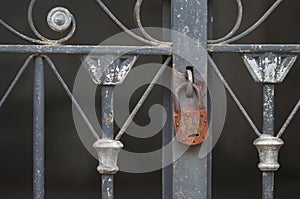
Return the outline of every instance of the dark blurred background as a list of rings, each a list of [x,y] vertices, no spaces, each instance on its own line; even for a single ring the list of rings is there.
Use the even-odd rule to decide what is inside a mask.
[[[100,198],[100,177],[96,171],[97,162],[87,151],[77,135],[72,116],[72,104],[48,68],[46,70],[46,198]],[[32,66],[25,73],[12,94],[0,112],[0,198],[31,198],[32,170]],[[258,155],[255,148],[252,144],[255,135],[232,100],[228,97],[227,117],[223,132],[213,151],[213,195],[215,199],[260,198],[261,174],[257,168]],[[97,44],[109,37],[120,32],[119,28],[107,17],[93,0],[76,1],[72,0],[38,1],[34,10],[34,19],[40,31],[45,35],[51,37],[58,36],[47,28],[46,17],[49,10],[56,6],[64,6],[72,12],[77,21],[77,32],[67,44]],[[254,82],[243,63],[239,54],[217,54],[214,58],[228,81],[258,126],[262,127],[262,86]],[[246,38],[237,43],[299,43],[300,28],[298,24],[300,9],[300,2],[296,0],[288,0],[283,2],[264,24]],[[300,115],[298,113],[283,137],[286,144],[282,149],[280,156],[281,168],[276,174],[276,199],[295,199],[300,197],[300,161],[298,157],[300,138],[298,131]],[[161,198],[161,171],[142,174],[130,174],[121,172],[116,175],[116,198],[146,199]],[[283,83],[276,86],[276,130],[278,130],[299,98],[300,70],[298,61]],[[0,11],[0,18],[27,35],[33,36],[26,21],[26,12],[29,1],[13,0],[6,0],[1,2]],[[236,9],[235,1],[214,0],[214,13],[215,17],[214,30],[215,38],[226,34],[235,23]],[[5,92],[27,55],[15,54],[0,54],[0,97]],[[81,64],[81,57],[76,55],[57,55],[52,57],[68,85],[72,86],[78,69]],[[135,0],[104,0],[106,4],[119,19],[129,27],[135,27],[133,21],[133,11]],[[244,17],[241,31],[253,24],[274,1],[267,0],[244,1]],[[144,26],[155,27],[161,27],[161,0],[146,0],[143,5],[142,14]],[[147,112],[151,104],[161,102],[161,88],[153,92],[135,122],[142,124],[149,120]],[[136,145],[136,150],[149,151],[161,143],[159,135],[142,144],[125,138],[124,143],[129,146]],[[0,44],[23,44],[27,43],[0,27]],[[132,98],[132,104],[139,98],[141,90]],[[144,57],[145,60],[158,59],[151,57]]]

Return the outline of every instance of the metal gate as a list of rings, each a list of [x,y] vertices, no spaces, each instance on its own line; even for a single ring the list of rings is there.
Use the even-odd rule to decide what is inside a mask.
[[[280,4],[283,0],[278,0],[251,26],[241,33],[237,34],[241,24],[243,15],[243,4],[241,0],[236,0],[238,8],[238,13],[235,25],[229,33],[220,39],[212,39],[213,11],[212,0],[162,0],[163,8],[163,27],[172,30],[163,33],[165,39],[171,37],[171,41],[162,41],[155,39],[143,28],[140,13],[143,0],[137,0],[134,11],[135,21],[142,35],[141,36],[130,30],[119,20],[101,0],[95,0],[102,10],[127,34],[144,45],[137,46],[65,45],[75,32],[76,26],[76,21],[73,15],[64,7],[54,7],[48,14],[47,21],[50,28],[57,32],[68,32],[65,37],[55,40],[47,38],[39,33],[33,21],[32,15],[36,0],[31,0],[28,9],[27,17],[30,28],[36,37],[34,38],[22,34],[0,19],[0,24],[16,36],[29,42],[27,45],[0,45],[0,53],[30,54],[22,66],[0,102],[1,108],[30,62],[34,61],[33,120],[33,199],[44,199],[44,169],[45,163],[44,140],[45,89],[44,80],[44,64],[48,65],[79,112],[95,139],[94,147],[99,157],[99,165],[98,170],[102,175],[102,199],[114,199],[114,176],[118,170],[117,164],[118,153],[123,144],[119,141],[151,91],[166,69],[170,67],[174,69],[173,73],[163,79],[172,84],[175,91],[179,93],[183,89],[187,94],[182,101],[182,96],[173,96],[167,89],[164,93],[164,105],[168,115],[163,131],[163,146],[173,141],[171,150],[163,151],[163,165],[177,152],[183,154],[169,165],[165,164],[162,181],[163,199],[196,198],[207,199],[212,197],[211,190],[212,182],[211,178],[212,158],[210,151],[214,134],[210,125],[208,134],[202,135],[203,132],[190,134],[176,129],[172,116],[179,113],[175,106],[179,105],[172,99],[177,97],[181,104],[185,105],[190,103],[193,90],[201,94],[195,95],[201,103],[201,110],[205,117],[201,127],[207,122],[213,125],[213,121],[209,121],[211,117],[210,101],[206,83],[212,71],[216,74],[247,120],[258,137],[254,143],[258,150],[260,162],[258,166],[262,173],[262,199],[274,199],[274,173],[279,167],[277,160],[280,147],[284,144],[280,138],[300,107],[300,100],[296,105],[279,132],[275,135],[274,128],[274,89],[276,85],[282,82],[294,63],[300,50],[300,45],[254,44],[231,44],[245,37],[262,24]],[[91,53],[94,54],[86,60],[87,68],[94,82],[101,87],[102,99],[101,110],[103,135],[99,135],[90,122],[53,62],[50,57],[53,54],[75,54],[86,55]],[[115,132],[114,127],[113,92],[116,85],[121,83],[121,79],[128,73],[139,55],[154,55],[163,57],[164,63],[120,130]],[[241,54],[242,58],[254,81],[263,84],[263,130],[258,129],[216,65],[210,55],[214,53],[223,53],[225,52]],[[106,58],[110,56],[122,56],[109,65],[104,77],[99,77],[99,72],[103,68],[93,59]],[[182,39],[182,35],[196,41],[195,47],[188,40]],[[208,155],[199,158],[199,149],[206,151]],[[182,54],[189,54],[192,63],[180,56]],[[188,110],[182,108],[181,116]],[[121,70],[126,71],[125,75],[121,74]]]

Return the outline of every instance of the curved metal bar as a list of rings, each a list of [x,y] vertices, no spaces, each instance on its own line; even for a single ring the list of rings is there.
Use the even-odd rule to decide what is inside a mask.
[[[147,33],[144,28],[141,21],[141,6],[143,2],[143,0],[137,0],[135,6],[134,10],[135,14],[134,17],[135,15],[134,19],[136,23],[144,37],[148,39],[149,40],[162,45],[172,45],[172,43],[170,42],[166,42],[160,41],[154,38]],[[239,1],[241,0],[237,0]]]
[[[30,62],[35,55],[32,55],[28,57],[18,72],[15,78],[5,93],[0,102],[0,109],[6,101],[8,97],[21,77],[25,70],[28,66]]]
[[[231,88],[225,79],[222,74],[219,70],[217,66],[211,57],[208,54],[208,61],[215,72],[227,90],[235,102],[250,125],[258,137],[259,136],[262,134],[260,132],[243,106],[239,100],[236,96]]]
[[[243,15],[243,8],[242,1],[240,0],[236,0],[236,2],[238,6],[238,14],[235,25],[234,26],[230,32],[226,35],[225,36],[218,39],[210,40],[208,40],[208,43],[211,44],[221,43],[221,42],[225,41],[231,37],[237,32],[240,27],[242,21]]]
[[[28,23],[33,33],[40,39],[44,41],[50,40],[46,38],[39,33],[35,27],[35,25],[34,25],[32,16],[33,8],[36,2],[36,0],[31,0],[29,5],[28,8],[27,13],[27,17]]]
[[[96,1],[98,4],[109,17],[124,31],[130,36],[135,39],[141,42],[149,45],[153,45],[157,46],[162,44],[155,42],[144,39],[144,38],[137,35],[131,31],[117,19],[114,15],[106,6],[101,0],[96,0]]]
[[[48,44],[47,42],[35,39],[27,36],[17,31],[2,20],[0,18],[0,24],[9,31],[17,36],[22,39],[36,44]]]
[[[283,0],[277,0],[265,13],[262,17],[258,20],[249,28],[243,32],[238,35],[234,37],[229,39],[222,42],[220,43],[230,43],[234,41],[236,41],[248,35],[249,34],[262,24],[273,12]]]
[[[75,32],[76,28],[76,23],[75,19],[73,15],[71,15],[72,19],[72,27],[69,33],[69,34],[64,37],[60,39],[55,40],[53,39],[49,39],[40,34],[36,28],[33,21],[33,9],[36,2],[36,0],[31,0],[31,1],[28,8],[27,13],[27,19],[30,27],[32,31],[37,37],[43,41],[47,41],[47,43],[62,43],[66,41],[72,37]]]
[[[116,141],[119,141],[124,134],[127,129],[142,106],[149,95],[153,88],[160,78],[167,67],[171,60],[171,57],[168,57],[162,66],[157,73],[152,81],[149,85],[146,90],[129,116],[118,133],[115,138]]]
[[[27,19],[30,27],[32,31],[40,40],[29,37],[17,31],[11,27],[2,20],[0,18],[0,24],[10,31],[11,32],[21,38],[27,41],[38,44],[46,44],[50,45],[63,43],[70,39],[73,35],[75,33],[76,27],[76,23],[75,19],[73,15],[71,15],[72,19],[72,26],[70,32],[64,37],[60,39],[54,40],[56,39],[50,39],[45,37],[41,34],[39,32],[36,28],[33,21],[33,9],[35,4],[37,0],[31,0],[27,11]],[[124,31],[130,36],[135,39],[143,43],[150,45],[158,46],[159,45],[166,45],[170,46],[172,44],[168,42],[164,42],[156,40],[149,35],[144,29],[139,19],[138,25],[140,28],[142,33],[147,39],[144,38],[137,35],[131,31],[119,21],[105,5],[101,0],[96,0],[96,1],[99,5],[110,18]],[[140,4],[141,6],[142,1],[138,1],[136,6],[137,10],[137,12],[136,16],[140,19]]]
[[[300,100],[298,100],[297,104],[295,106],[287,119],[281,128],[276,136],[278,138],[280,138],[284,133],[286,129],[290,123],[292,119],[293,119],[295,115],[298,111],[300,107]]]
[[[79,112],[82,117],[84,121],[87,125],[92,134],[95,138],[97,140],[101,139],[100,138],[96,131],[81,108],[79,104],[64,81],[62,77],[57,70],[54,64],[51,59],[47,56],[46,55],[42,55],[42,56],[46,61],[51,69],[54,73],[60,83],[63,87],[69,97]]]

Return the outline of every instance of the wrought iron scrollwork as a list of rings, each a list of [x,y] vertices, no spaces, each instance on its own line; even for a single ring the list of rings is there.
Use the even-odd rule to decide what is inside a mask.
[[[52,9],[48,15],[49,18],[48,23],[49,26],[52,27],[51,29],[57,32],[61,32],[64,31],[69,28],[70,25],[72,25],[69,34],[62,38],[57,40],[50,39],[45,37],[41,34],[39,33],[34,24],[33,19],[33,10],[34,6],[37,1],[38,0],[31,0],[31,1],[28,8],[27,15],[28,22],[30,27],[33,32],[41,41],[52,44],[59,43],[63,43],[68,40],[72,37],[75,31],[76,27],[76,23],[75,19],[71,13],[66,9],[61,7],[59,7]]]
[[[56,40],[47,38],[40,33],[39,32],[36,28],[33,21],[33,9],[37,1],[38,0],[31,0],[27,12],[27,20],[31,30],[38,39],[29,37],[18,31],[13,28],[2,20],[0,18],[0,24],[12,33],[16,35],[22,39],[36,44],[52,45],[56,44],[60,44],[65,42],[71,38],[75,32],[76,28],[76,22],[74,16],[66,9],[61,7],[57,7],[51,10],[49,14],[48,15],[48,24],[51,28],[53,30],[57,32],[62,32],[66,30],[71,26],[70,32],[64,37]]]
[[[69,29],[69,33],[62,38],[58,39],[51,39],[44,36],[37,30],[33,20],[33,9],[37,1],[38,0],[31,0],[27,12],[27,20],[30,28],[34,34],[38,38],[33,38],[26,35],[18,31],[0,19],[0,24],[5,28],[22,39],[28,41],[32,43],[46,45],[55,45],[64,43],[70,39],[74,35],[76,28],[76,21],[74,17],[66,8],[60,7],[56,7],[51,10],[48,14],[47,21],[50,28],[54,31],[59,32],[63,32]],[[142,37],[136,34],[124,25],[110,10],[101,0],[95,0],[96,2],[102,9],[113,21],[119,27],[130,36],[138,41],[148,45],[155,46],[171,46],[171,42],[166,42],[155,39],[147,33],[142,25],[140,13],[141,13],[141,7],[143,0],[137,0],[134,11],[135,15],[134,16],[135,21],[141,32],[144,37]]]
[[[242,21],[243,15],[243,8],[242,1],[240,0],[236,0],[236,2],[238,6],[238,13],[236,22],[233,28],[228,34],[221,38],[213,40],[208,40],[208,43],[213,44],[222,44],[226,43],[227,44],[236,41],[245,37],[250,34],[250,33],[256,29],[269,17],[282,1],[283,0],[277,0],[254,24],[247,29],[241,33],[235,36],[234,35],[239,29]]]
[[[136,1],[135,10],[135,21],[142,33],[145,38],[139,36],[130,30],[123,24],[118,19],[106,6],[101,0],[95,0],[102,9],[114,22],[117,25],[125,32],[130,36],[138,41],[139,41],[145,44],[157,46],[160,45],[172,45],[170,44],[172,43],[159,41],[150,36],[145,30],[142,25],[141,20],[140,13],[141,7],[143,0],[138,0]]]
[[[57,32],[64,32],[71,26],[69,33],[65,37],[58,39],[50,39],[42,35],[36,28],[33,21],[33,10],[35,3],[36,5],[37,0],[31,0],[27,12],[27,18],[29,25],[31,29],[34,34],[38,39],[32,38],[21,33],[16,30],[0,19],[0,24],[8,30],[19,37],[30,42],[38,44],[49,44],[47,45],[61,44],[67,41],[72,37],[75,32],[76,28],[76,22],[74,17],[67,9],[60,7],[53,8],[48,14],[47,20],[49,27],[53,30]],[[136,34],[124,25],[110,10],[101,0],[95,0],[96,2],[102,9],[113,21],[119,27],[130,36],[138,41],[148,45],[155,46],[170,46],[173,44],[170,42],[160,41],[154,38],[146,32],[142,24],[141,19],[141,7],[144,0],[136,0],[134,11],[134,20],[137,25],[143,36],[143,37]],[[212,40],[208,40],[208,44],[219,44],[230,43],[238,40],[245,37],[260,26],[273,12],[283,0],[278,0],[251,26],[240,34],[235,35],[239,29],[242,22],[243,16],[243,7],[242,0],[235,0],[238,7],[238,12],[236,21],[234,26],[229,33],[222,37],[217,39]]]
[[[137,0],[135,6],[134,12],[135,12],[134,18],[136,23],[139,28],[139,29],[145,38],[146,38],[150,41],[154,42],[161,45],[171,45],[171,43],[169,42],[163,42],[156,39],[155,39],[146,32],[142,24],[141,19],[141,8],[143,1],[144,0]]]
[[[118,154],[123,145],[119,140],[121,139],[153,88],[169,65],[172,58],[167,58],[126,120],[121,127],[116,136],[114,136],[113,105],[113,87],[122,82],[135,63],[139,54],[150,54],[151,49],[157,55],[172,56],[174,50],[171,42],[161,41],[151,36],[143,26],[141,15],[141,7],[144,0],[136,0],[134,10],[134,20],[141,34],[137,34],[121,22],[101,0],[94,0],[111,20],[127,34],[134,39],[140,42],[145,46],[92,46],[62,45],[74,35],[76,30],[76,20],[70,11],[62,7],[55,7],[50,10],[47,16],[47,21],[49,28],[56,32],[65,33],[63,37],[56,39],[47,38],[37,30],[33,18],[33,11],[37,0],[30,0],[27,12],[27,19],[29,26],[35,37],[30,37],[18,31],[0,19],[0,25],[20,38],[34,44],[42,45],[2,45],[1,52],[35,53],[28,57],[23,65],[19,70],[0,102],[0,108],[2,107],[18,81],[32,60],[36,61],[35,65],[39,70],[34,72],[36,82],[44,84],[43,60],[48,65],[74,105],[96,141],[93,146],[97,151],[99,159],[98,171],[102,174],[109,174],[110,176],[102,175],[103,194],[111,195],[113,182],[111,174],[115,174],[118,170],[117,163]],[[263,84],[264,90],[264,126],[262,130],[258,128],[210,56],[208,56],[208,62],[219,78],[258,137],[254,143],[258,150],[260,157],[259,169],[264,172],[273,172],[279,168],[278,160],[278,153],[280,148],[284,143],[281,138],[294,116],[300,108],[300,99],[277,134],[274,134],[274,98],[275,83],[281,83],[296,60],[296,53],[300,53],[300,45],[261,45],[257,44],[227,45],[245,37],[255,30],[272,14],[283,0],[275,0],[271,6],[261,17],[245,30],[238,33],[242,23],[244,9],[242,0],[235,0],[237,7],[237,17],[233,28],[223,37],[207,41],[206,33],[207,21],[203,20],[201,25],[204,36],[199,40],[204,44],[208,43],[208,52],[234,52],[243,53],[244,60],[250,72],[256,81]],[[106,95],[102,103],[102,115],[110,115],[102,120],[102,124],[110,120],[101,138],[82,109],[53,62],[45,53],[80,54],[87,54],[96,49],[97,57],[87,57],[86,62],[88,71],[95,84],[103,86],[101,92]],[[44,89],[40,87],[35,93],[42,97],[40,100],[37,96],[34,101],[39,111],[32,115],[40,120],[34,124],[39,127],[34,133],[37,137],[44,134],[42,123],[44,119]],[[40,164],[33,170],[37,180],[44,181],[44,165]],[[188,24],[192,13],[196,13],[208,4],[204,0],[201,6],[197,7],[196,12],[191,12],[192,3],[185,12],[189,12],[184,22]],[[264,178],[269,180],[266,192],[271,192],[273,185],[272,173],[264,173]],[[39,163],[43,163],[44,153],[37,150],[34,154]],[[208,17],[206,8],[199,12],[204,15],[197,16],[197,20]],[[43,193],[44,187],[42,182],[40,187],[35,189],[35,193]],[[195,58],[206,59],[206,53],[196,54]],[[125,61],[120,61],[119,57],[122,52],[127,56]],[[207,172],[208,166],[204,166],[204,171],[196,161],[200,172]],[[180,2],[179,6],[188,4],[188,0]],[[44,146],[42,138],[36,147]],[[180,162],[177,171],[184,170]],[[115,64],[117,58],[117,67],[104,67]],[[174,59],[174,68],[176,69],[178,60]],[[164,136],[164,143],[169,139]],[[206,159],[203,165],[208,165]],[[41,176],[39,168],[43,169]],[[104,64],[98,60],[105,60]],[[193,35],[198,36],[198,31]],[[190,24],[188,28],[196,24]],[[198,153],[195,158],[199,159]],[[194,1],[200,5],[199,1]],[[185,50],[189,50],[186,45]],[[210,183],[206,183],[203,188]],[[194,182],[198,182],[199,178]],[[174,178],[174,182],[178,179]]]

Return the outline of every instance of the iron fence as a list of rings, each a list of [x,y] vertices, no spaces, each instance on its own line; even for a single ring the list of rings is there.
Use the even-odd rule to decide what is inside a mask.
[[[172,33],[170,41],[160,41],[149,35],[142,25],[141,16],[141,10],[142,0],[137,0],[134,9],[135,22],[141,32],[142,36],[137,35],[122,23],[101,0],[94,0],[102,9],[124,32],[144,45],[138,46],[119,46],[69,45],[65,44],[76,31],[76,19],[66,8],[56,7],[48,13],[47,21],[50,28],[57,32],[69,31],[65,37],[56,40],[47,38],[38,31],[33,21],[32,15],[36,0],[31,0],[28,8],[27,15],[29,26],[36,38],[29,37],[16,30],[0,19],[0,24],[16,36],[28,42],[28,45],[0,45],[0,53],[11,53],[30,54],[0,101],[1,108],[30,62],[34,60],[33,121],[33,198],[38,199],[44,198],[45,168],[44,134],[45,112],[45,104],[44,66],[48,65],[81,115],[96,140],[94,147],[98,151],[100,164],[98,170],[102,175],[102,199],[114,198],[114,174],[119,170],[111,156],[116,155],[123,144],[119,141],[154,86],[172,60],[172,68],[181,75],[174,73],[167,81],[172,82],[175,89],[186,80],[181,76],[191,67],[201,68],[202,74],[194,73],[189,81],[194,85],[207,81],[208,75],[207,70],[213,70],[217,75],[258,137],[254,143],[258,149],[260,161],[258,166],[262,173],[262,199],[274,199],[274,173],[279,167],[277,160],[280,147],[284,144],[280,138],[300,107],[300,100],[296,105],[284,124],[276,135],[274,131],[274,89],[277,84],[282,82],[294,63],[300,50],[300,45],[296,44],[231,44],[234,42],[245,37],[260,26],[280,4],[283,0],[278,0],[251,26],[237,35],[243,16],[243,4],[241,0],[236,0],[238,11],[236,22],[231,31],[223,37],[216,39],[211,39],[212,34],[213,14],[212,0],[163,0],[163,26],[183,34],[197,41],[197,48],[192,48],[188,42],[182,41],[178,35]],[[134,64],[138,55],[152,55],[163,56],[165,61],[161,68],[119,132],[115,134],[113,112],[113,93],[115,85],[119,83],[118,79],[110,80],[97,79],[97,75],[93,69],[93,63],[87,66],[90,70],[93,79],[101,88],[102,104],[101,108],[103,137],[95,130],[49,56],[53,54],[75,54],[86,55],[92,52],[95,55],[126,55],[130,65]],[[210,132],[209,137],[201,144],[189,147],[178,160],[163,169],[163,198],[167,199],[174,198],[212,198],[211,189],[212,184],[211,175],[212,156],[209,150],[215,132]],[[263,85],[263,129],[259,130],[229,85],[212,58],[208,54],[225,52],[234,53],[240,53],[247,68],[255,81]],[[163,131],[163,145],[176,140],[176,130],[173,126],[173,118],[169,116]],[[164,105],[169,115],[175,114],[173,110],[173,97],[169,91],[164,92]],[[210,116],[207,88],[201,88],[201,98],[203,108]],[[196,62],[193,66],[177,54],[183,51],[196,51],[192,55]],[[162,162],[167,161],[172,152],[182,150],[181,145],[176,142],[173,146],[173,151],[164,151]],[[198,152],[201,147],[209,154],[203,158],[198,158]],[[112,64],[111,68],[121,67],[122,63],[118,60]],[[110,151],[103,152],[105,146]],[[104,153],[110,154],[107,158]],[[193,137],[201,136],[197,134]],[[119,75],[113,72],[115,76]],[[204,52],[201,48],[205,48]]]

